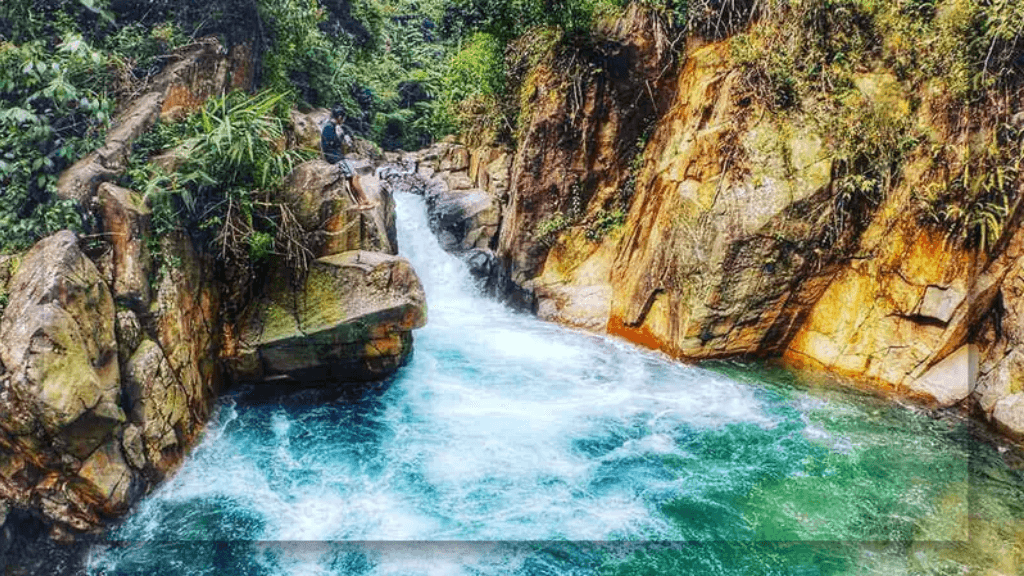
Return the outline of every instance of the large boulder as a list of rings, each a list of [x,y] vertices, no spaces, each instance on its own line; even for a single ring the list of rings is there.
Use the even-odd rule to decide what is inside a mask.
[[[376,252],[351,251],[315,260],[297,292],[287,274],[279,274],[265,296],[250,307],[240,324],[238,354],[227,363],[238,381],[255,381],[284,376],[305,383],[329,383],[376,380],[388,376],[405,362],[411,350],[411,330],[424,326],[426,319],[424,292],[415,272],[404,258]]]
[[[909,386],[912,393],[923,395],[926,400],[933,401],[939,406],[946,407],[951,406],[967,398],[973,391],[976,385],[978,370],[978,351],[976,346],[970,345],[965,345],[938,363],[926,372],[919,378],[911,382]]]
[[[75,457],[85,457],[103,442],[126,416],[119,406],[119,370],[114,325],[115,309],[110,292],[95,266],[79,249],[76,236],[67,230],[40,241],[28,252],[11,282],[8,305],[0,325],[0,360],[7,371],[3,376],[4,389],[9,395],[0,426],[17,435],[31,433],[36,425],[65,446]],[[3,417],[16,411],[24,411],[20,422]]]
[[[115,307],[108,285],[95,266],[79,249],[76,235],[66,230],[39,241],[24,257],[9,283],[9,301],[0,324],[0,493],[8,504],[20,510],[33,509],[52,528],[54,537],[67,538],[70,530],[87,531],[101,525],[101,517],[123,513],[139,491],[138,475],[128,467],[122,455],[120,432],[127,417],[120,407],[121,394],[117,342],[114,329]]]
[[[309,244],[316,258],[347,251],[362,249],[397,254],[397,246],[392,197],[373,175],[355,175],[363,191],[369,200],[377,205],[371,210],[358,210],[348,179],[344,178],[338,166],[317,159],[298,165],[277,198],[289,206],[298,223],[310,238]]]
[[[78,476],[84,481],[83,494],[96,502],[98,510],[109,516],[126,512],[134,495],[137,475],[129,466],[121,452],[120,442],[112,439],[96,450],[85,460],[78,472]]]
[[[427,196],[427,203],[430,226],[441,242],[443,249],[452,252],[461,252],[474,249],[493,249],[500,217],[500,210],[497,199],[481,189],[453,190],[438,186],[435,191]]]

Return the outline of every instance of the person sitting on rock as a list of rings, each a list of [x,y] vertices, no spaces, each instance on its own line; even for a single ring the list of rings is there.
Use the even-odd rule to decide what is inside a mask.
[[[343,148],[352,146],[352,138],[342,126],[345,119],[345,111],[337,105],[332,111],[330,120],[324,125],[321,135],[321,146],[324,158],[328,163],[338,166],[342,174],[348,181],[356,205],[353,209],[362,210],[374,208],[377,204],[370,202],[362,188],[361,184],[344,157]]]

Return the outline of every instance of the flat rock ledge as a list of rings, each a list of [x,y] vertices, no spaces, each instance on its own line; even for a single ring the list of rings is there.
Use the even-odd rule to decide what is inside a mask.
[[[426,324],[426,303],[422,285],[406,259],[384,253],[354,250],[321,258],[315,261],[297,288],[292,277],[282,274],[273,279],[264,297],[251,307],[239,324],[239,347],[237,355],[225,362],[233,379],[238,382],[255,382],[279,379],[293,380],[304,385],[321,385],[378,380],[389,376],[408,360],[412,350],[412,330]]]

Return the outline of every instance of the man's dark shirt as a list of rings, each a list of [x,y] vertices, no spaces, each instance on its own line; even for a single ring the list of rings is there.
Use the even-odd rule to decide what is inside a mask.
[[[325,160],[331,164],[335,164],[343,159],[342,148],[342,141],[338,136],[336,129],[336,125],[332,122],[328,122],[323,128],[321,136],[321,146]]]

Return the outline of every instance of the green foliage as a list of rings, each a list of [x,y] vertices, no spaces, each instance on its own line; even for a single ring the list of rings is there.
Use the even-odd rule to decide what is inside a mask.
[[[834,202],[831,213],[832,220],[826,244],[831,245],[838,243],[847,232],[860,229],[889,192],[899,177],[904,159],[919,143],[911,120],[892,102],[874,102],[858,96],[851,96],[834,107],[826,109],[819,117],[819,132],[831,136],[827,143],[833,155]]]
[[[75,1],[57,0],[4,0],[0,5],[0,40],[7,40],[17,44],[23,44],[31,41],[56,39],[69,33],[96,29],[114,23],[114,15],[108,10],[109,0],[79,0]]]
[[[258,230],[253,232],[248,239],[249,258],[254,261],[260,261],[265,259],[274,252],[275,244],[275,240],[274,236],[267,232]]]
[[[551,27],[559,29],[569,36],[584,35],[592,30],[594,24],[601,16],[618,11],[626,2],[619,0],[458,0],[450,5],[445,15],[443,30],[453,36],[469,35],[475,31],[483,31],[499,39],[504,45],[535,27]],[[652,0],[658,4],[670,4],[671,0]]]
[[[943,175],[919,196],[924,221],[945,231],[947,240],[955,244],[990,251],[1003,236],[1021,200],[1020,187],[1021,165],[1024,160],[1024,130],[1008,125],[1003,125],[992,131],[990,137],[980,142],[973,142],[960,151],[961,160],[956,163],[957,149],[948,144],[936,147],[933,157],[934,164],[941,167],[958,166]]]
[[[110,59],[90,46],[79,35],[67,34],[54,50],[48,50],[42,42],[31,42],[21,45],[0,42],[0,187],[5,191],[0,204],[0,253],[24,249],[43,236],[63,228],[79,230],[84,226],[75,202],[57,199],[54,195],[58,175],[75,160],[100,145],[114,105],[105,92]]]
[[[449,132],[456,131],[466,136],[471,140],[492,141],[501,127],[500,100],[505,84],[504,59],[504,47],[498,39],[490,34],[479,32],[469,37],[460,50],[451,55],[441,81],[441,95],[433,110],[434,120],[439,130]]]
[[[131,173],[136,188],[142,191],[153,207],[154,231],[158,236],[174,228],[183,227],[200,240],[202,245],[229,265],[248,265],[248,259],[260,259],[271,253],[278,230],[280,207],[266,201],[267,192],[279,186],[297,163],[306,157],[302,152],[282,149],[284,120],[288,110],[286,97],[280,93],[266,92],[251,96],[236,92],[223,97],[209,100],[203,109],[179,124],[158,128],[151,140],[142,142],[137,154],[141,156],[159,149],[173,148],[179,164],[172,173],[152,164],[139,166],[140,160],[134,160]]]
[[[555,213],[539,221],[534,230],[533,238],[543,245],[549,247],[553,246],[557,239],[558,234],[568,228],[573,223],[574,219],[567,216],[561,212],[555,212]]]
[[[885,47],[885,59],[909,79],[920,81],[931,78],[941,79],[955,98],[962,103],[984,103],[987,94],[1021,82],[1024,68],[1024,5],[1010,0],[936,0],[932,2],[918,1],[902,3],[901,10],[891,9],[880,14],[879,25],[890,39]]]
[[[939,79],[959,104],[979,104],[1000,90],[1019,85],[1024,77],[1024,4],[1010,0],[902,0],[898,2],[878,2],[874,0],[824,0],[813,2],[790,2],[771,0],[760,3],[753,15],[762,16],[763,22],[757,29],[731,38],[733,57],[747,68],[754,93],[767,103],[783,107],[794,105],[802,95],[843,90],[856,68],[879,62],[887,64],[904,80],[915,86]]]
[[[875,18],[880,5],[870,0],[823,0],[819,2],[783,3],[770,1],[759,9],[771,19],[752,31],[735,35],[730,40],[731,52],[737,63],[746,68],[748,88],[757,99],[775,108],[783,109],[795,106],[808,94],[841,92],[850,86],[850,78],[855,66],[874,57],[879,41]]]
[[[906,103],[907,109],[883,98],[869,104],[854,87],[866,70],[883,66],[895,72],[900,91],[937,88],[944,98],[930,103],[930,113],[937,118],[972,118],[957,129],[971,131],[985,125],[1006,125],[1024,83],[1024,4],[1007,0],[904,0],[884,3],[871,0],[826,0],[817,2],[765,2],[757,10],[764,20],[758,27],[730,39],[732,56],[746,69],[749,94],[770,107],[780,110],[810,105],[821,122],[820,132],[831,136],[829,144],[834,160],[835,201],[831,241],[836,241],[850,225],[880,203],[899,176],[903,162],[923,140],[912,123],[915,102]],[[988,250],[1001,237],[1018,201],[1020,139],[1003,127],[994,131],[996,144],[971,144],[958,155],[948,150],[934,156],[933,169],[937,183],[921,194],[922,220],[945,230],[951,241]],[[948,166],[962,166],[950,174]]]
[[[331,62],[330,43],[319,27],[327,16],[316,0],[259,0],[259,11],[261,18],[268,23],[273,39],[272,47],[266,54],[263,61],[265,86],[272,90],[283,93],[292,90],[292,78],[300,71],[305,72],[307,77],[319,79],[328,72],[322,69],[322,62]],[[323,94],[329,98],[336,94]]]
[[[439,94],[442,71],[450,45],[439,41],[431,32],[435,19],[444,11],[441,0],[418,2],[408,0],[362,0],[347,5],[348,15],[368,37],[326,33],[332,18],[322,3],[315,0],[260,0],[260,13],[272,32],[273,41],[265,58],[265,83],[277,92],[293,91],[301,101],[318,106],[340,105],[347,110],[350,124],[357,132],[371,137],[386,148],[416,148],[451,131],[451,125],[435,113],[433,102]]]
[[[179,155],[186,159],[179,172],[183,175],[181,182],[200,192],[207,186],[217,187],[225,184],[250,189],[268,189],[278,185],[291,170],[298,159],[298,153],[293,151],[278,151],[283,135],[283,126],[289,110],[282,94],[266,92],[251,96],[236,92],[225,97],[210,99],[203,109],[188,122],[193,134],[182,142]]]
[[[626,220],[626,212],[621,208],[617,208],[609,211],[602,209],[597,212],[593,220],[586,228],[585,234],[588,239],[596,242],[601,240],[608,234],[624,225]]]
[[[140,23],[130,23],[119,28],[112,34],[103,39],[103,48],[122,58],[124,67],[138,77],[154,74],[159,69],[164,57],[175,49],[186,44],[188,40],[177,26],[169,21],[150,28]]]
[[[503,47],[497,38],[487,33],[475,33],[467,39],[460,50],[451,57],[444,75],[446,96],[456,100],[460,100],[479,95],[493,95],[502,92],[504,87]]]

